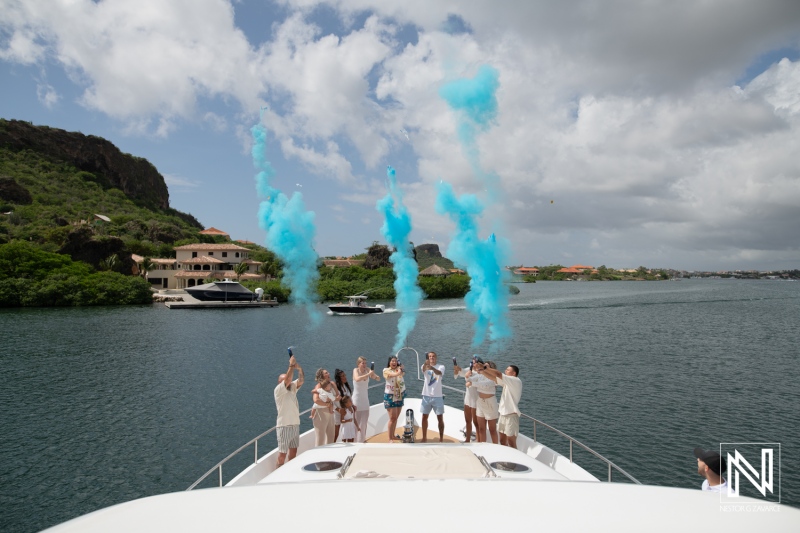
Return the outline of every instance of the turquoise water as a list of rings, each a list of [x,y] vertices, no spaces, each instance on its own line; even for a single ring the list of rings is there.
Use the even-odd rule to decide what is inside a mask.
[[[101,507],[149,495],[182,490],[234,449],[275,423],[272,388],[287,365],[286,346],[293,345],[309,376],[319,367],[352,369],[359,354],[383,366],[393,343],[399,314],[375,316],[326,316],[317,329],[309,329],[305,313],[290,306],[255,310],[170,310],[156,304],[151,307],[1,310],[0,379],[0,531],[36,531]],[[722,442],[780,442],[782,456],[781,501],[800,507],[800,474],[790,468],[800,453],[800,392],[794,380],[800,372],[799,327],[800,283],[777,281],[689,280],[677,282],[626,282],[612,283],[546,282],[520,286],[522,292],[511,299],[510,319],[515,337],[506,349],[492,357],[501,365],[518,364],[524,384],[522,411],[561,429],[601,453],[645,483],[693,488],[701,485],[692,451],[695,446],[716,447]],[[461,301],[427,301],[408,343],[419,350],[435,349],[443,360],[468,361],[472,319]],[[538,439],[565,454],[569,451],[563,440],[541,428]],[[603,463],[576,452],[576,460],[600,477],[606,474]],[[462,397],[450,393],[446,403],[459,405]],[[310,395],[300,395],[301,408],[310,407]],[[224,473],[227,481],[240,466],[235,464]],[[372,403],[379,401],[380,390],[373,391]]]

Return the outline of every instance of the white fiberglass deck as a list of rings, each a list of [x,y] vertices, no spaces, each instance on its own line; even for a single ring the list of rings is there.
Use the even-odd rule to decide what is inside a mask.
[[[223,488],[202,489],[149,497],[106,508],[54,527],[47,531],[92,533],[109,532],[190,531],[194,533],[229,531],[317,531],[323,523],[342,522],[347,530],[364,531],[406,526],[417,531],[491,531],[503,524],[516,528],[556,531],[697,531],[701,530],[793,532],[800,530],[800,510],[780,505],[777,512],[726,512],[719,503],[719,495],[694,489],[665,488],[624,483],[602,483],[574,463],[537,442],[520,435],[517,450],[495,444],[461,444],[339,443],[315,448],[313,431],[303,434],[298,457],[274,471],[276,450],[267,454]],[[463,425],[463,412],[447,407],[445,418],[445,434],[457,438]],[[369,436],[385,431],[387,418],[382,405],[371,407]],[[341,479],[339,467],[324,471],[307,471],[302,466],[318,462],[346,463],[353,458]],[[509,472],[489,466],[499,462],[526,465],[522,472]],[[742,497],[742,507],[756,508],[764,502]],[[408,399],[405,405],[418,411],[420,400]],[[393,510],[388,518],[380,510]]]
[[[522,435],[517,439],[517,450],[503,446],[487,444],[441,444],[433,442],[438,422],[432,414],[429,418],[429,443],[423,444],[418,442],[414,444],[377,444],[369,443],[365,445],[338,443],[315,448],[315,438],[313,429],[301,435],[297,458],[275,471],[277,450],[273,450],[228,483],[227,486],[242,486],[268,482],[285,482],[308,478],[302,466],[316,462],[335,461],[343,463],[350,456],[357,453],[361,446],[372,447],[387,447],[400,450],[409,448],[434,447],[451,447],[468,449],[471,455],[484,457],[487,462],[513,462],[527,466],[531,472],[521,473],[507,473],[516,479],[520,478],[550,480],[599,481],[596,477],[568,459],[542,444]],[[461,431],[464,426],[463,411],[448,406],[445,410],[445,435],[456,441],[463,439]],[[384,406],[379,404],[371,406],[367,439],[386,431],[388,416]],[[414,409],[417,424],[421,423],[419,412],[421,400],[416,398],[407,398],[395,433],[402,434],[406,408]],[[336,478],[338,471],[316,472],[315,480]],[[474,477],[463,475],[464,480]],[[399,477],[395,472],[392,477]]]

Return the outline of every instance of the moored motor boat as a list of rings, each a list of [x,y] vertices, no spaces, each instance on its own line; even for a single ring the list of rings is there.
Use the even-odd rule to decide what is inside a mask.
[[[342,314],[363,314],[382,313],[385,309],[383,305],[369,306],[366,304],[367,296],[363,294],[359,295],[347,296],[348,300],[347,304],[339,303],[327,306],[333,313]]]
[[[237,282],[229,279],[224,280],[223,280],[184,289],[188,294],[194,298],[200,301],[256,301],[257,295]]]

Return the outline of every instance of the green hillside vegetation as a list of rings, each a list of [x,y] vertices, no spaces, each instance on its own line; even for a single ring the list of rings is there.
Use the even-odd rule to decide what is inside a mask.
[[[16,241],[0,247],[0,307],[39,306],[64,306],[142,304],[152,303],[152,295],[149,283],[143,278],[123,275],[112,271],[95,272],[87,263],[72,261],[68,256],[45,251],[28,242]]]
[[[67,163],[50,160],[45,155],[27,150],[18,152],[0,147],[0,178],[10,178],[30,193],[31,202],[27,205],[0,199],[0,213],[12,213],[0,217],[0,244],[16,240],[25,240],[35,244],[45,251],[56,252],[65,244],[68,234],[85,220],[99,237],[116,236],[121,238],[130,252],[145,256],[174,257],[173,246],[182,240],[201,241],[198,231],[204,228],[193,217],[173,209],[155,210],[138,205],[120,190],[109,186],[103,178],[91,173],[79,170]],[[109,216],[111,223],[93,220],[96,213]]]

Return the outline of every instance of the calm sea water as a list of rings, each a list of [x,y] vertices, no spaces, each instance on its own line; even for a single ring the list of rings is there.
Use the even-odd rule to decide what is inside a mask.
[[[172,310],[158,305],[144,307],[0,310],[0,530],[32,532],[109,505],[149,495],[182,490],[235,448],[275,423],[272,388],[287,365],[286,346],[293,345],[309,376],[317,367],[352,369],[359,354],[383,366],[393,345],[398,313],[359,317],[325,316],[320,326],[312,330],[303,311],[289,306],[257,310]],[[561,429],[611,459],[644,483],[694,488],[701,485],[692,451],[696,445],[714,449],[721,442],[780,442],[782,455],[781,501],[800,507],[800,474],[790,466],[800,457],[800,390],[795,382],[800,372],[800,283],[777,281],[687,280],[678,282],[540,283],[520,286],[522,293],[512,298],[510,317],[515,336],[506,349],[492,357],[501,365],[518,364],[524,384],[522,411]],[[465,363],[472,352],[468,344],[473,320],[460,301],[427,301],[408,344],[420,350],[435,349],[446,362],[454,355]],[[541,429],[538,438],[564,454],[569,452],[564,440]],[[600,477],[605,473],[604,465],[576,451],[576,460]],[[449,394],[446,403],[459,405],[462,396]],[[301,408],[310,407],[310,395],[301,394]],[[228,479],[242,466],[235,464],[224,475]]]

